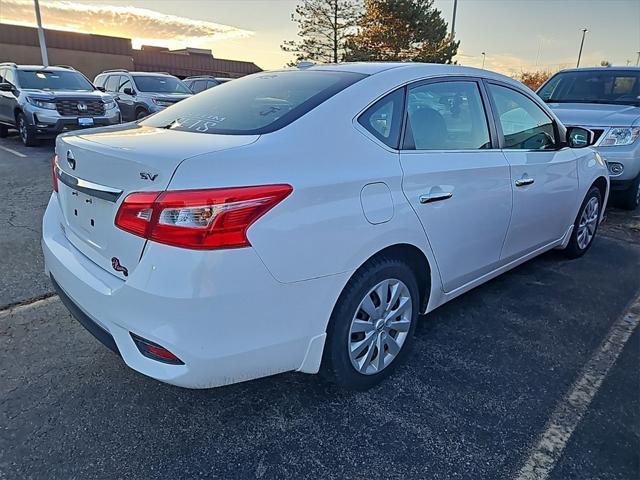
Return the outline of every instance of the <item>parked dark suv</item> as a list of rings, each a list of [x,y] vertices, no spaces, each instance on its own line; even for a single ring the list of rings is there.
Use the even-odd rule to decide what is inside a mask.
[[[94,82],[96,86],[115,96],[125,122],[140,119],[150,114],[161,110],[193,94],[191,90],[179,79],[167,73],[131,72],[124,70],[108,70],[96,76]]]
[[[13,63],[0,63],[0,137],[6,136],[9,127],[17,129],[23,143],[27,146],[35,146],[41,138],[51,138],[64,131],[82,128],[115,124],[120,122],[120,112],[113,97],[100,91],[81,73],[70,67],[55,66],[47,67],[39,66],[17,65]]]
[[[217,86],[232,80],[231,78],[214,77],[212,76],[203,75],[201,76],[196,76],[188,77],[184,79],[184,83],[195,93],[199,93],[210,88]]]

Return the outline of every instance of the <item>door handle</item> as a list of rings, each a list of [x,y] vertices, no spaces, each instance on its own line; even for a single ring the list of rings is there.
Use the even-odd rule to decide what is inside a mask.
[[[533,178],[527,177],[523,177],[525,178],[521,178],[515,181],[515,185],[518,187],[526,186],[529,185],[533,184],[535,180]]]
[[[422,195],[419,198],[420,203],[423,204],[431,203],[448,199],[453,196],[453,192],[440,192],[436,193],[433,193]]]

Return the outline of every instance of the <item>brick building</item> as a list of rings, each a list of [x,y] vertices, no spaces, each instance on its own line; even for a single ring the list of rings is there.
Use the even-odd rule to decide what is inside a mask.
[[[99,35],[78,33],[45,29],[45,35],[50,65],[70,65],[83,73],[91,80],[103,70],[119,68],[138,71],[156,71],[167,72],[182,78],[193,75],[210,75],[235,78],[261,71],[253,62],[214,58],[210,50],[191,48],[174,50],[158,47],[143,46],[141,50],[133,49],[131,39]],[[42,64],[41,56],[36,28],[5,24],[0,24],[0,62],[14,62],[18,64]]]

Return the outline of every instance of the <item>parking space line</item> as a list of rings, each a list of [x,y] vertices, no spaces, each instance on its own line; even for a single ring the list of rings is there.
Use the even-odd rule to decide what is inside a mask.
[[[26,158],[28,156],[26,155],[13,149],[0,145],[0,149],[1,149],[7,152],[15,155],[22,158]]]
[[[602,384],[610,369],[615,363],[625,345],[640,322],[640,297],[638,297],[625,313],[614,323],[605,339],[582,370],[581,375],[558,405],[552,414],[543,433],[529,455],[524,465],[516,477],[516,480],[544,480],[549,476],[559,459],[573,432],[588,409],[591,402]]]

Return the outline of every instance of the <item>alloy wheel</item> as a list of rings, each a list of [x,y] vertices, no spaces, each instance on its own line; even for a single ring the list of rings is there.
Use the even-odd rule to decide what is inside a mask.
[[[599,215],[599,210],[600,210],[598,198],[592,197],[584,207],[579,223],[577,233],[577,241],[578,247],[582,250],[586,249],[594,237],[597,226]]]
[[[23,117],[19,117],[19,123],[18,128],[20,137],[23,142],[26,142],[27,138],[27,129],[26,124]]]
[[[388,279],[379,283],[370,290],[361,301],[351,322],[348,345],[350,359],[353,366],[360,374],[372,375],[380,372],[394,361],[406,340],[411,326],[412,316],[412,301],[411,294],[408,288],[402,281],[395,279]]]

